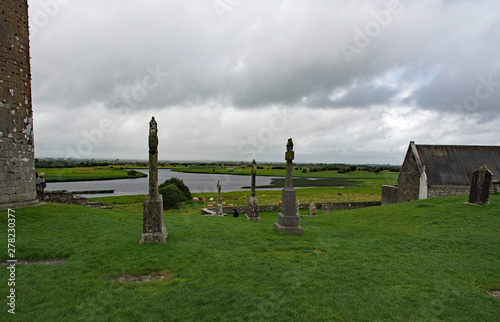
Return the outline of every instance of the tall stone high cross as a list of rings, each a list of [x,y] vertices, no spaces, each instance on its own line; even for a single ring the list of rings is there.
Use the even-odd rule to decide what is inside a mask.
[[[259,217],[258,210],[258,201],[256,197],[255,191],[256,179],[256,162],[257,161],[253,160],[252,165],[252,169],[251,190],[251,194],[249,198],[248,197],[247,212],[245,218],[248,220],[255,220],[260,221],[261,218]]]
[[[256,180],[256,163],[255,158],[252,162],[252,166],[251,175],[252,173],[251,180],[251,196],[255,197],[256,196],[255,192]]]
[[[290,138],[287,143],[287,150],[285,155],[286,163],[286,177],[285,186],[282,191],[282,212],[279,213],[278,218],[278,222],[274,222],[274,227],[279,233],[294,234],[303,234],[303,228],[299,224],[300,215],[296,212],[296,193],[293,184],[293,163],[294,155],[292,138]]]
[[[140,243],[151,243],[156,242],[161,243],[165,242],[168,234],[165,227],[163,217],[163,201],[161,196],[158,191],[158,147],[157,124],[153,116],[149,126],[149,193],[145,198],[143,210],[143,234],[142,232]]]

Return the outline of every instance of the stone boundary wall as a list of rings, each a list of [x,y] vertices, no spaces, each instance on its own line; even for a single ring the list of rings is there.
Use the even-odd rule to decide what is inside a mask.
[[[399,189],[398,186],[392,185],[383,185],[382,188],[382,198],[381,203],[382,205],[395,204],[398,202],[398,193]]]
[[[339,202],[337,203],[316,203],[317,209],[328,210],[354,209],[366,208],[367,207],[380,206],[382,202]],[[247,206],[226,206],[222,207],[222,211],[227,214],[234,212],[235,207],[239,213],[246,213],[247,209]],[[258,205],[258,212],[275,211],[281,211],[281,205]],[[310,203],[306,204],[299,204],[299,209],[309,209]],[[205,208],[212,211],[216,211],[215,207]]]
[[[77,197],[73,196],[71,192],[65,191],[46,191],[45,193],[45,197],[44,201],[52,202],[57,203],[76,204],[77,205],[87,205],[87,199],[82,197]]]

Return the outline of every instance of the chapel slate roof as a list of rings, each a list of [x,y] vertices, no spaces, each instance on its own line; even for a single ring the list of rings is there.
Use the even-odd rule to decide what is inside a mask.
[[[423,166],[425,166],[429,185],[470,185],[473,173],[485,164],[493,174],[496,181],[500,176],[500,146],[473,146],[451,145],[415,145],[417,151]]]

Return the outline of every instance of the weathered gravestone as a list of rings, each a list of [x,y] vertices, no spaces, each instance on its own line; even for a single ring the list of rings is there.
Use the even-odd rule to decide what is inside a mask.
[[[247,211],[245,218],[248,220],[255,220],[260,221],[261,218],[259,217],[258,208],[258,200],[256,197],[255,191],[256,179],[256,163],[253,159],[252,166],[251,191],[251,196],[248,198]]]
[[[165,227],[163,217],[163,201],[161,196],[158,191],[158,147],[157,124],[153,116],[150,123],[149,138],[149,193],[145,198],[143,210],[143,234],[142,232],[140,243],[151,243],[156,242],[161,243],[165,242],[168,234]]]
[[[286,163],[286,177],[285,186],[282,191],[282,212],[279,213],[278,218],[278,222],[274,222],[274,227],[279,233],[294,234],[303,234],[303,228],[299,224],[300,216],[296,209],[296,193],[293,184],[293,163],[294,155],[292,138],[287,141],[287,151],[285,155]]]
[[[493,173],[485,166],[483,166],[473,173],[469,197],[469,203],[474,204],[481,205],[485,205],[490,203],[490,195],[492,188],[492,183]]]
[[[317,212],[317,207],[315,203],[313,202],[312,202],[309,207],[309,216],[316,216]]]

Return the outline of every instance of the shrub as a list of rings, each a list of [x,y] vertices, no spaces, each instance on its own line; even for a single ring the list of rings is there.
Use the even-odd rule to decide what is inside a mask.
[[[141,174],[137,171],[133,170],[129,170],[127,173],[128,176],[135,177]]]
[[[175,184],[170,184],[159,188],[159,192],[162,196],[164,209],[168,209],[177,208],[179,204],[182,200],[182,193]]]
[[[175,177],[167,180],[163,183],[159,185],[159,192],[163,198],[163,204],[165,209],[170,209],[176,207],[180,202],[192,199],[192,197],[189,189],[182,180]]]

